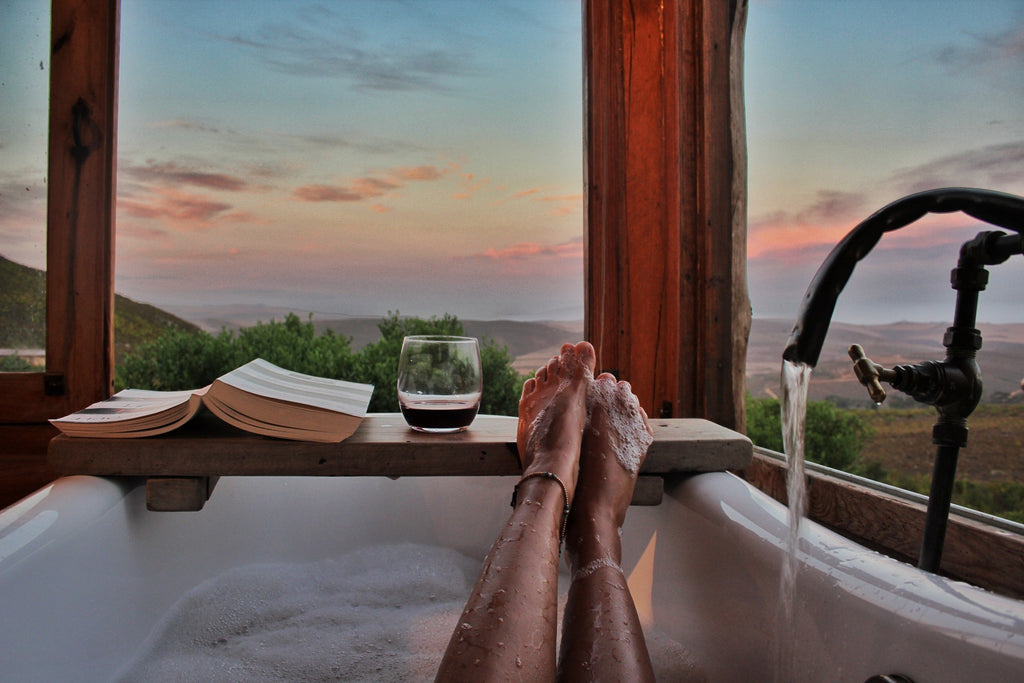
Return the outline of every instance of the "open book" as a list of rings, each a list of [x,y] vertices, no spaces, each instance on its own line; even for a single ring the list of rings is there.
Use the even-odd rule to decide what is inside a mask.
[[[66,435],[79,437],[129,438],[150,436],[169,432],[189,421],[204,406],[230,425],[258,434],[288,439],[323,442],[340,442],[352,434],[365,416],[373,389],[370,385],[312,376],[286,370],[261,359],[256,359],[220,377],[207,387],[197,390],[175,391],[123,390],[108,399],[51,422]]]

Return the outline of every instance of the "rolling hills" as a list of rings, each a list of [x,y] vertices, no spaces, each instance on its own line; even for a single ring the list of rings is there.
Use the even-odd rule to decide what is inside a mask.
[[[943,358],[942,336],[947,325],[942,323],[901,322],[879,325],[855,325],[833,322],[818,364],[812,374],[810,397],[813,401],[833,397],[863,403],[867,396],[854,377],[846,350],[851,343],[860,343],[872,360],[885,366]],[[203,330],[214,333],[253,325],[260,321],[281,320],[292,310],[259,306],[205,306],[171,307],[171,312],[115,294],[115,359],[134,347],[155,338],[171,327],[192,331]],[[45,324],[45,273],[0,257],[0,348],[43,348]],[[462,320],[466,334],[494,340],[498,345],[506,346],[517,370],[525,374],[556,354],[561,343],[583,338],[583,321]],[[979,324],[985,342],[979,354],[987,400],[995,393],[1008,395],[1021,391],[1020,382],[1024,372],[1024,323],[991,325]],[[782,350],[793,321],[774,319],[754,319],[751,332],[747,360],[747,389],[753,397],[774,396],[778,392]],[[347,317],[329,313],[317,313],[312,317],[317,328],[350,337],[356,349],[378,339],[378,317]],[[310,313],[295,310],[303,319]]]
[[[0,348],[15,349],[41,349],[45,347],[45,271],[18,264],[0,255]],[[151,305],[134,301],[126,297],[115,294],[114,307],[115,339],[115,362],[134,346],[159,337],[167,329],[173,327],[195,332],[199,329],[196,325]]]

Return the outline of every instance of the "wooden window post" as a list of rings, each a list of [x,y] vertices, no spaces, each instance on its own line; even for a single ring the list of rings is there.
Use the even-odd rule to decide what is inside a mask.
[[[741,66],[747,0],[587,0],[584,4],[586,268],[585,332],[598,349],[599,367],[629,381],[652,417],[703,417],[732,428],[744,429],[745,356],[751,316],[746,284],[746,181]]]

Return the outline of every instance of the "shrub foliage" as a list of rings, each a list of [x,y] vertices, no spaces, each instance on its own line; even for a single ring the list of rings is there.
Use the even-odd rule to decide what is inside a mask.
[[[317,334],[312,320],[302,321],[296,314],[289,314],[283,322],[272,321],[234,332],[225,330],[216,335],[172,329],[126,356],[116,368],[117,388],[127,387],[162,390],[194,389],[205,386],[221,375],[258,357],[287,369],[308,374],[373,384],[375,388],[369,408],[373,412],[395,412],[399,410],[396,391],[398,357],[404,336],[424,334],[463,335],[463,324],[455,317],[447,314],[438,319],[402,318],[393,312],[378,324],[380,339],[357,351],[353,350],[349,338],[327,331]],[[481,356],[484,387],[481,408],[484,414],[516,415],[523,379],[514,369],[506,347],[500,347],[492,340],[481,341]]]
[[[860,462],[861,451],[873,433],[855,414],[838,408],[828,401],[810,401],[807,407],[805,430],[805,459],[836,469],[858,473],[862,472],[870,466]],[[747,403],[747,434],[756,445],[783,453],[783,445],[780,403],[778,399],[754,399],[748,396]]]

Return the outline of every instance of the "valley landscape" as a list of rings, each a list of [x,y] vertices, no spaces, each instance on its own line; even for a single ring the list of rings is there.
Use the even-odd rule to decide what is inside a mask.
[[[829,400],[858,414],[873,434],[862,450],[862,460],[875,462],[892,475],[927,482],[935,452],[930,436],[935,410],[920,406],[894,392],[882,409],[875,409],[855,377],[846,350],[853,342],[861,345],[872,360],[886,367],[943,359],[945,352],[941,342],[947,323],[899,322],[870,326],[832,323],[818,365],[812,372],[809,393],[810,401]],[[978,356],[985,386],[983,401],[970,419],[970,444],[961,454],[958,479],[1001,486],[1024,480],[1024,445],[1020,428],[1024,415],[1024,395],[1020,383],[1024,372],[1024,323],[979,325],[984,342]],[[350,339],[355,350],[379,339],[378,325],[384,318],[347,316],[336,313],[258,306],[181,306],[161,308],[115,296],[115,362],[169,329],[215,333],[237,330],[263,322],[282,321],[291,313],[312,321],[318,331],[328,330]],[[42,349],[45,300],[42,272],[0,259],[0,350]],[[517,372],[526,375],[555,355],[562,343],[583,338],[583,321],[472,320],[462,319],[465,333],[506,346]],[[792,320],[754,319],[747,355],[747,393],[753,398],[776,398],[779,392],[782,351],[792,327]]]

